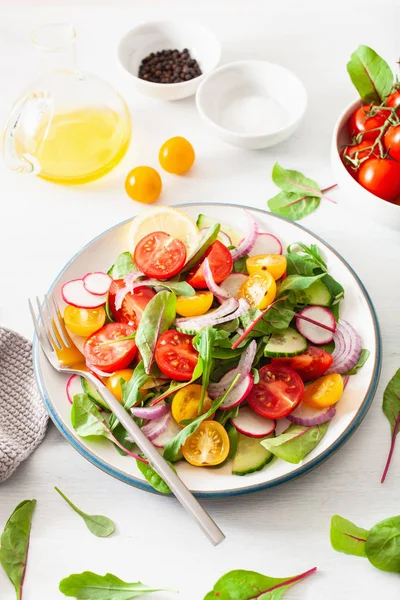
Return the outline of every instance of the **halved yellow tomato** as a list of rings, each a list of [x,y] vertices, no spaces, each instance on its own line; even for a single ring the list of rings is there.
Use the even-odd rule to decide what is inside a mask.
[[[121,378],[126,382],[130,380],[133,374],[133,369],[123,369],[115,372],[114,374],[107,378],[106,382],[106,386],[112,393],[120,403],[122,399]]]
[[[278,280],[283,275],[286,270],[287,266],[287,261],[285,256],[281,255],[269,254],[259,255],[250,257],[246,260],[246,264],[249,274],[261,271],[267,271],[273,276],[274,280]]]
[[[257,271],[257,272],[250,274],[241,286],[238,293],[238,297],[246,299],[252,308],[264,309],[275,299],[276,293],[276,284],[274,279],[268,271]]]
[[[188,297],[178,296],[176,304],[176,312],[183,317],[189,317],[200,316],[206,313],[210,309],[214,297],[211,291],[198,291],[194,296]]]
[[[306,388],[303,400],[306,404],[318,408],[322,408],[330,406],[338,402],[342,395],[343,391],[343,379],[341,375],[337,374],[328,374],[318,379],[312,383]]]
[[[64,321],[67,328],[70,332],[79,336],[85,337],[89,336],[98,330],[105,324],[106,314],[103,306],[98,308],[90,309],[80,308],[69,305],[67,305],[64,311]]]
[[[215,421],[209,421],[207,420],[202,422],[195,432],[189,436],[182,448],[182,452],[185,459],[193,466],[214,466],[222,463],[227,457],[229,453],[230,445],[228,434],[222,425]]]
[[[171,407],[172,415],[175,421],[179,424],[183,420],[195,418],[199,416],[198,412],[202,386],[198,384],[190,384],[176,393],[173,399]],[[212,401],[206,392],[204,399],[202,410],[200,414],[206,413],[211,407]]]

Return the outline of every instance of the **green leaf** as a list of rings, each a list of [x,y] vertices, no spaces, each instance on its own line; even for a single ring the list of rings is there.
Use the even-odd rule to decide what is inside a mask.
[[[143,361],[142,359],[135,368],[131,379],[127,382],[121,383],[122,395],[122,405],[128,410],[141,401],[141,394],[140,389],[153,377],[146,373]],[[109,420],[109,425],[112,430],[116,428],[119,422],[113,413]]]
[[[354,85],[359,93],[362,100],[367,103],[374,102],[380,104],[389,94],[393,85],[393,73],[386,61],[382,58],[372,49],[367,46],[361,45],[352,53],[351,58],[347,65],[347,70]]]
[[[202,375],[203,369],[203,363],[201,358],[199,358],[198,362],[194,370],[192,377],[190,381],[181,382],[177,381],[171,381],[169,387],[158,396],[153,398],[153,402],[157,400],[156,404],[157,403],[164,399],[189,385],[198,379]]]
[[[135,341],[143,361],[146,373],[149,374],[153,360],[156,344],[159,336],[169,329],[175,319],[176,313],[176,295],[167,291],[161,291],[154,296],[148,303],[142,315],[136,334]]]
[[[325,276],[325,273],[312,276],[293,275],[289,275],[281,284],[278,291],[279,296],[283,295],[286,291],[291,290],[303,290],[307,289],[316,281],[320,279]]]
[[[273,578],[253,571],[241,570],[236,570],[228,572],[218,580],[214,586],[213,590],[206,595],[203,600],[211,600],[215,599],[222,600],[280,600],[289,587],[304,579],[316,571],[316,567],[306,572],[296,576],[280,578]]]
[[[16,507],[6,523],[4,530],[0,538],[0,563],[15,589],[17,600],[22,599],[22,589],[27,563],[32,517],[36,504],[36,500],[25,500]]]
[[[133,261],[132,255],[128,252],[122,252],[118,257],[114,264],[107,273],[114,279],[119,279],[130,273],[138,270]]]
[[[249,255],[246,255],[241,258],[237,260],[233,263],[233,272],[236,273],[242,273],[248,276],[248,272],[246,263],[248,256]]]
[[[399,368],[387,385],[383,397],[382,409],[390,424],[391,430],[391,443],[388,457],[381,481],[382,483],[385,481],[391,461],[394,450],[396,438],[399,431],[400,421],[400,370]]]
[[[112,437],[109,433],[106,421],[95,405],[86,394],[76,394],[73,399],[73,404],[71,410],[71,424],[80,437],[87,437],[96,436],[105,437],[112,441]]]
[[[112,574],[108,573],[103,576],[87,571],[80,574],[73,574],[61,581],[59,585],[60,592],[66,596],[75,598],[79,600],[130,600],[144,594],[157,592],[166,590],[159,588],[152,588],[139,582],[133,583],[127,583]]]
[[[268,200],[268,206],[271,212],[284,217],[293,221],[301,220],[303,218],[314,212],[318,207],[320,203],[320,197],[306,196],[303,194],[295,194],[282,191],[272,198]]]
[[[98,537],[107,537],[111,535],[115,530],[115,526],[112,520],[107,517],[100,515],[91,515],[87,514],[82,511],[71,502],[59,488],[55,487],[55,489],[59,494],[68,504],[76,513],[82,517],[87,527],[92,534]]]
[[[120,444],[127,450],[133,451],[136,447],[137,450],[136,444],[126,439],[128,435],[128,433],[120,422],[112,429],[113,436],[120,442]],[[114,444],[115,449],[119,454],[123,456],[127,456],[127,452],[117,445]],[[142,421],[132,416],[136,422]]]
[[[209,384],[211,370],[213,362],[212,352],[215,341],[218,338],[219,332],[212,327],[206,327],[196,334],[192,341],[193,345],[199,353],[199,355],[202,360],[203,369],[202,382],[202,387],[199,402],[198,415],[202,412],[205,395]]]
[[[315,181],[305,177],[302,173],[294,170],[287,170],[280,166],[279,163],[275,163],[272,173],[272,178],[275,184],[282,190],[288,193],[298,194],[308,196],[314,196],[321,197],[322,195],[321,191],[318,185]]]
[[[171,292],[173,292],[176,296],[187,297],[191,297],[195,295],[195,289],[185,281],[180,281],[182,282],[176,281],[171,280],[169,281],[157,281],[157,286],[165,288]]]
[[[370,355],[370,351],[367,349],[362,349],[361,352],[359,359],[356,365],[346,373],[343,375],[353,375],[357,374],[358,370],[364,366]]]
[[[243,352],[243,348],[238,348],[234,350],[231,349],[233,348],[222,348],[217,346],[212,348],[212,357],[216,359],[226,360],[230,360],[234,358],[239,357],[241,356]]]
[[[105,305],[106,318],[107,318],[106,322],[113,322],[115,321],[112,315],[109,304],[109,294],[107,294]]]
[[[355,525],[351,522],[338,515],[333,515],[331,522],[330,539],[332,547],[335,551],[360,557],[366,557],[365,545],[368,535],[368,531]]]
[[[163,455],[165,459],[171,462],[176,462],[181,449],[188,437],[194,433],[202,422],[207,419],[219,408],[238,381],[240,377],[239,373],[233,381],[224,395],[214,401],[208,411],[194,419],[171,440],[164,446],[164,451]]]
[[[203,256],[206,251],[216,240],[218,236],[221,227],[219,223],[213,223],[210,227],[207,233],[201,240],[197,248],[190,259],[184,267],[181,273],[184,273],[188,271],[198,263]]]
[[[155,470],[149,465],[137,460],[136,462],[138,468],[145,478],[148,483],[157,491],[163,494],[170,494],[171,492],[170,488]],[[169,463],[172,468],[174,468],[172,464]]]
[[[301,242],[297,242],[288,246],[286,257],[287,261],[287,275],[296,274],[310,276],[314,275],[316,269],[320,269],[323,271],[327,272],[327,266],[321,254],[317,245],[311,244],[309,247]]]
[[[380,570],[388,572],[400,572],[400,516],[396,516],[380,522],[370,529],[365,547],[367,557],[373,566]]]
[[[232,320],[221,324],[214,327],[219,331],[224,331],[228,333],[231,333],[236,331],[239,326],[240,322],[239,323],[239,318],[236,318]]]
[[[220,410],[217,415],[215,420],[219,422],[221,425],[225,426],[228,421],[232,418],[234,418],[238,416],[239,410],[239,406],[226,410]]]
[[[326,274],[322,279],[322,281],[326,286],[329,290],[333,298],[332,303],[334,305],[338,303],[344,296],[344,290],[343,286],[334,279],[330,274]]]
[[[329,422],[320,425],[316,425],[311,427],[307,427],[296,425],[292,425],[282,434],[274,438],[265,439],[261,443],[265,448],[275,455],[290,463],[297,464],[301,462],[319,443],[324,436],[329,426]]]

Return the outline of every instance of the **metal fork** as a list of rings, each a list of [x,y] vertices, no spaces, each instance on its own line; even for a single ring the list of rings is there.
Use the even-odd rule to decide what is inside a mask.
[[[174,471],[144,434],[129,414],[100,380],[85,369],[84,357],[72,341],[64,324],[62,316],[54,298],[46,296],[42,306],[38,297],[36,300],[38,317],[31,301],[29,300],[30,309],[36,333],[42,349],[51,366],[59,372],[64,373],[76,374],[84,377],[96,388],[108,405],[110,409],[121,423],[146,457],[154,469],[167,484],[181,504],[197,523],[212,543],[216,546],[226,538],[223,533]]]

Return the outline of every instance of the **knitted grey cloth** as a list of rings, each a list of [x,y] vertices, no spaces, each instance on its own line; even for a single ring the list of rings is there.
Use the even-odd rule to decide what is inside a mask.
[[[15,332],[0,327],[0,482],[8,478],[20,463],[25,460],[42,440],[46,430],[48,416],[36,385],[32,362],[32,346],[30,342]]]

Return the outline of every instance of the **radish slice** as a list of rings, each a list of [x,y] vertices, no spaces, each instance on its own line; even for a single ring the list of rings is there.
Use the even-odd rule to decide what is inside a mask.
[[[277,237],[272,234],[268,233],[259,233],[256,239],[255,243],[253,247],[249,253],[250,256],[254,256],[268,254],[282,254],[282,245],[280,241]]]
[[[131,408],[131,413],[136,417],[145,419],[150,420],[154,420],[165,415],[165,414],[169,413],[170,409],[169,405],[161,403],[155,406],[137,407]]]
[[[333,314],[328,308],[317,306],[309,306],[297,313],[296,320],[296,326],[299,332],[307,339],[316,345],[327,344],[333,340],[336,329],[336,322]]]
[[[236,298],[238,297],[238,293],[240,288],[247,278],[247,275],[240,273],[232,273],[223,281],[220,287],[230,296]]]
[[[223,376],[219,382],[210,384],[208,387],[207,392],[212,399],[215,399],[223,395],[239,373],[241,376],[231,393],[236,389],[241,382],[250,372],[257,348],[257,344],[254,339],[245,349],[236,368],[230,370]]]
[[[83,284],[85,289],[90,293],[98,296],[102,296],[108,293],[110,287],[113,280],[109,275],[103,272],[93,272],[85,275],[83,279]]]
[[[87,291],[85,287],[82,279],[75,279],[64,284],[61,291],[63,300],[67,303],[78,308],[97,308],[105,304],[107,296],[106,294],[101,296],[93,294]]]
[[[228,247],[233,245],[231,239],[225,232],[221,231],[220,231],[217,237],[218,240],[226,246]],[[203,237],[209,232],[210,228],[211,227],[207,227],[200,230],[200,236]]]
[[[336,413],[336,407],[331,406],[320,409],[310,406],[302,402],[295,410],[286,417],[289,422],[303,426],[309,426],[320,425],[332,419]]]
[[[150,421],[143,426],[141,430],[146,436],[150,441],[152,441],[159,437],[161,434],[165,432],[168,426],[169,421],[172,419],[170,411],[167,412],[167,413],[156,419]]]
[[[166,430],[157,437],[152,440],[153,445],[158,448],[162,448],[180,432],[183,429],[177,425],[177,424],[172,417],[168,422]]]
[[[76,394],[80,394],[84,393],[81,382],[81,376],[74,374],[68,380],[66,386],[66,391],[67,397],[70,403],[73,404],[73,399]]]
[[[249,437],[258,438],[262,438],[266,437],[274,431],[276,424],[274,420],[262,417],[256,413],[248,406],[245,406],[240,409],[237,417],[231,418],[231,421],[235,428],[241,433]]]
[[[245,400],[252,388],[254,383],[254,377],[252,373],[248,373],[245,377],[241,378],[228,395],[225,399],[223,403],[219,408],[222,410],[227,410],[235,407]],[[222,384],[224,377],[229,376],[229,371],[220,381]]]
[[[362,348],[362,342],[360,337],[356,330],[346,321],[340,320],[337,326],[333,339],[335,343],[335,348],[332,354],[333,361],[330,367],[326,372],[327,374],[332,373],[345,373],[353,367],[358,362]]]
[[[227,291],[217,285],[214,279],[208,259],[206,258],[203,263],[203,271],[206,284],[208,288],[220,302],[222,302],[230,298],[230,294],[226,292]]]
[[[240,242],[239,246],[235,249],[230,251],[232,256],[233,262],[241,258],[247,254],[252,250],[257,239],[259,229],[258,225],[252,216],[249,212],[245,211],[249,221],[249,230],[245,238]]]

